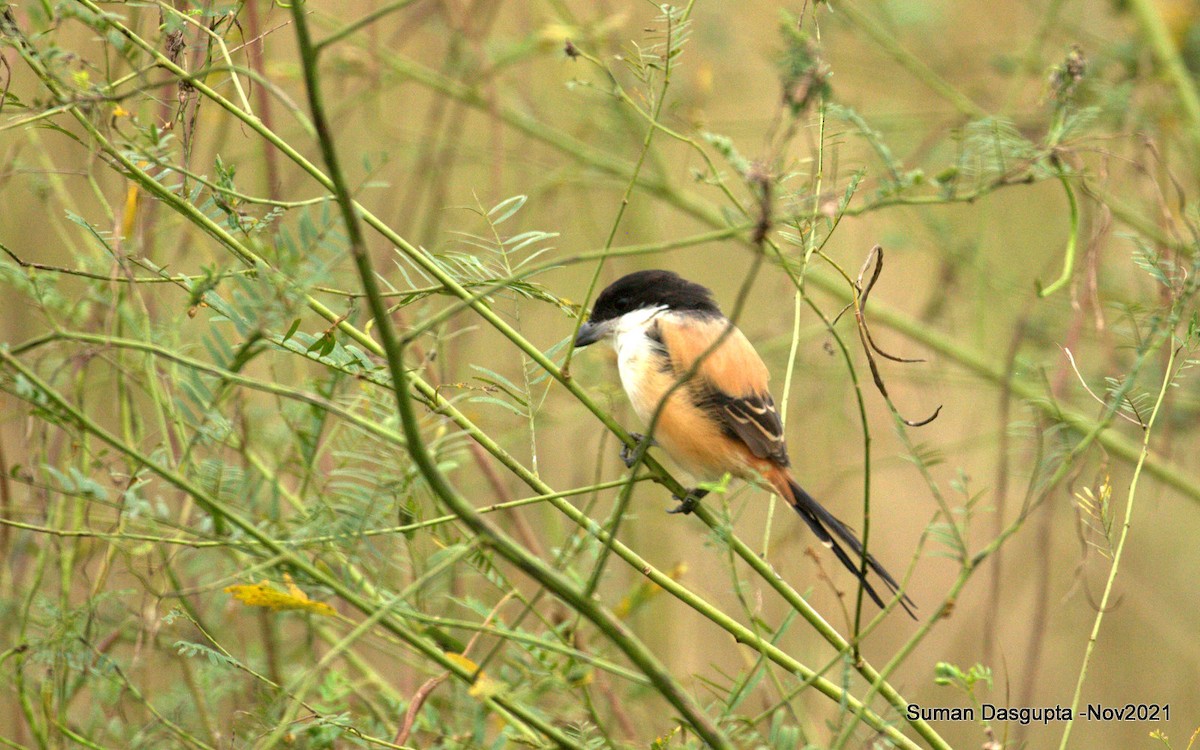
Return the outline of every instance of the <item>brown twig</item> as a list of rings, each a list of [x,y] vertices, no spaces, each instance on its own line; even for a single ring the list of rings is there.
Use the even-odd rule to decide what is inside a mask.
[[[449,672],[444,672],[428,680],[420,686],[414,694],[406,712],[403,723],[394,739],[394,745],[405,745],[411,733],[417,715],[432,692],[449,677]]]
[[[875,359],[874,354],[899,363],[919,363],[925,360],[899,357],[883,351],[873,340],[865,316],[865,307],[871,290],[881,274],[883,262],[883,251],[881,245],[875,245],[868,255],[854,284],[856,292],[853,305],[859,336],[864,348],[875,385],[883,397],[890,401],[890,397]],[[919,427],[927,425],[936,419],[942,408],[940,404],[931,415],[921,420],[911,420],[900,416],[901,421],[911,427]],[[863,278],[874,263],[874,270],[869,280],[865,284]]]
[[[251,39],[245,44],[249,66],[263,79],[267,79],[263,54],[263,34],[260,29],[260,22],[257,3],[251,2],[245,6],[247,25]],[[280,182],[277,149],[264,142],[263,147],[264,166],[267,185],[267,195],[271,200],[278,199]],[[270,96],[266,86],[253,86],[257,109],[256,114],[267,128],[274,130]]]
[[[403,722],[394,740],[394,744],[405,745],[410,735],[417,715],[428,698],[436,688],[450,676],[450,672],[443,672],[422,684],[414,694],[406,712]],[[497,613],[504,604],[513,597],[513,592],[509,592],[502,597],[491,610],[481,625],[463,649],[464,658],[494,619]],[[478,669],[475,676],[477,680],[482,673],[482,669]]]

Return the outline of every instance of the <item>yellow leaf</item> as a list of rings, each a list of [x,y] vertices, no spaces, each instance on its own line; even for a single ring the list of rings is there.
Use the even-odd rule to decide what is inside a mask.
[[[274,588],[266,581],[256,584],[232,585],[223,589],[248,606],[265,607],[275,611],[302,610],[325,616],[332,616],[337,613],[331,606],[325,603],[312,600],[293,582],[290,576],[284,575],[288,589],[287,593]]]
[[[123,238],[127,238],[131,236],[134,231],[139,202],[139,189],[136,183],[131,182],[128,186],[121,226],[121,234]]]
[[[651,750],[664,750],[669,746],[671,741],[680,732],[680,728],[677,724],[670,732],[655,739],[651,745]]]
[[[467,671],[476,675],[475,680],[468,690],[468,694],[476,698],[488,698],[499,694],[504,691],[505,686],[501,681],[493,679],[480,669],[476,663],[464,655],[451,652],[447,652],[445,656]]]
[[[468,694],[473,697],[482,699],[492,697],[500,694],[504,692],[505,686],[503,682],[492,678],[485,673],[481,672],[472,686],[468,689]]]
[[[466,671],[473,673],[477,672],[479,669],[478,665],[472,660],[461,654],[446,651],[445,655],[449,660],[455,663]]]

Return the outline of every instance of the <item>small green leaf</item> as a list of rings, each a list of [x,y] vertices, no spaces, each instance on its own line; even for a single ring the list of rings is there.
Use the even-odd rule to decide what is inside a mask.
[[[527,196],[523,195],[518,195],[501,202],[488,211],[487,215],[490,222],[494,225],[499,225],[508,219],[521,209],[527,200]]]
[[[948,685],[953,683],[962,681],[963,677],[961,670],[954,665],[947,662],[938,662],[935,667],[935,683],[941,685]]]
[[[327,347],[332,343],[332,337],[327,333],[322,336],[314,340],[307,348],[305,352],[307,355],[317,351],[318,356],[328,353]]]
[[[297,331],[301,323],[301,318],[296,318],[282,338],[282,342],[287,342]]]

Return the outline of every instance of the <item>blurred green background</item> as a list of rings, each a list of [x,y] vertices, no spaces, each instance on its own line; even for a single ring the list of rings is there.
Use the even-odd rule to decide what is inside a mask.
[[[1098,418],[1107,378],[1124,378],[1168,290],[1135,262],[1135,254],[1190,266],[1197,247],[1187,228],[1197,192],[1197,132],[1147,29],[1163,29],[1186,67],[1200,33],[1197,3],[897,2],[826,4],[698,3],[669,80],[659,121],[702,146],[738,198],[753,207],[755,192],[701,133],[720,134],[773,178],[773,236],[797,263],[805,248],[786,242],[815,203],[831,215],[855,185],[840,223],[816,222],[824,253],[854,277],[874,244],[885,248],[885,266],[866,313],[879,346],[920,363],[878,362],[890,394],[905,418],[940,417],[902,437],[871,376],[849,312],[836,325],[851,352],[871,431],[871,550],[892,572],[903,573],[921,545],[907,586],[922,622],[936,614],[961,568],[939,535],[923,536],[939,508],[920,462],[957,513],[976,552],[1031,499],[1040,502],[996,558],[988,560],[889,680],[910,701],[927,706],[969,705],[961,691],[934,683],[937,662],[991,667],[995,683],[976,697],[1004,707],[1070,704],[1110,563],[1077,495],[1109,485],[1119,535],[1133,463],[1093,445],[1055,485],[1043,484],[1078,434],[1060,429],[1047,403]],[[585,303],[596,263],[571,260],[606,247],[648,128],[632,107],[656,106],[663,78],[640,82],[625,62],[653,44],[656,7],[646,3],[418,2],[393,9],[322,51],[323,88],[343,164],[358,199],[413,244],[438,254],[480,252],[470,238],[491,232],[479,213],[515,194],[529,199],[503,230],[557,232],[537,262],[564,261],[535,280],[563,304],[497,295],[494,306],[532,342],[561,362],[574,321],[563,307]],[[25,261],[113,276],[112,283],[42,272],[34,292],[14,280],[28,275],[3,257],[0,337],[13,346],[64,325],[128,336],[148,319],[162,345],[203,358],[207,338],[224,324],[173,284],[126,286],[118,277],[147,270],[114,262],[113,250],[188,275],[236,268],[228,253],[143,193],[130,204],[130,184],[75,121],[49,110],[51,99],[10,43],[3,76],[12,97],[1,113],[0,242]],[[1072,747],[1162,747],[1156,729],[1181,749],[1200,724],[1200,647],[1197,642],[1200,507],[1196,385],[1185,372],[1151,433],[1155,464],[1180,471],[1176,487],[1142,476],[1124,557],[1082,694],[1087,704],[1170,703],[1170,722],[1078,722]],[[770,365],[777,403],[792,369],[786,416],[794,468],[804,487],[854,527],[861,528],[863,443],[854,384],[824,321],[796,301],[792,282],[775,263],[764,264],[738,322]],[[463,400],[459,408],[556,489],[621,477],[616,440],[562,387],[542,381],[534,420],[478,399],[482,365],[517,383],[536,374],[507,339],[461,310],[418,340],[426,376]],[[4,645],[31,637],[21,601],[57,575],[33,576],[47,557],[67,560],[76,602],[98,580],[118,595],[111,624],[137,683],[169,682],[175,655],[155,634],[181,586],[225,628],[242,617],[206,576],[207,552],[188,549],[179,581],[158,581],[160,563],[127,546],[115,558],[102,541],[65,551],[66,539],[3,527]],[[161,153],[210,180],[230,169],[240,192],[291,202],[322,196],[327,191],[211,101],[194,99],[144,59],[116,99],[87,101],[88,118],[136,157],[152,125],[171,123]],[[657,130],[640,173],[660,188],[634,187],[611,245],[667,243],[714,229],[704,216],[742,221],[694,146]],[[289,11],[260,2],[194,13],[207,24],[232,11],[239,22],[218,27],[236,62],[265,78],[240,77],[247,101],[270,128],[316,162]],[[667,515],[668,491],[640,483],[619,535],[645,557],[726,610],[741,613],[724,549],[695,518]],[[769,523],[769,561],[841,631],[850,629],[824,571],[853,604],[849,578],[800,524],[759,490],[738,488],[727,499],[737,533],[758,550]],[[675,600],[661,595],[639,607],[630,624],[695,694],[752,664],[756,654]],[[43,430],[7,380],[0,398],[6,481],[3,517],[43,526],[88,526],[56,512],[55,483],[40,466],[63,450],[64,433]],[[84,10],[8,6],[27,36],[61,51],[54,68],[81,92],[130,72],[117,41],[101,39]],[[277,259],[312,283],[352,288],[352,268],[329,204],[281,209],[246,203],[230,208],[294,238]],[[604,261],[598,286],[638,268],[665,267],[711,287],[728,312],[744,281],[755,250],[734,239]],[[102,348],[77,348],[39,362],[39,371],[73,387],[85,411],[117,429],[129,418],[111,397],[129,370]],[[795,18],[828,69],[829,107],[811,106],[793,120],[781,102],[780,62]],[[637,429],[607,351],[574,355],[571,374],[630,429]],[[295,430],[268,398],[249,395],[228,416],[235,429],[269,453]],[[203,63],[205,35],[154,6],[102,5],[152,40],[179,25],[188,70]],[[830,264],[814,256],[806,292],[830,320],[839,314],[848,293]],[[1078,258],[1069,284],[1046,298],[1036,292],[1059,275],[1071,228],[1069,201],[1054,167],[1064,165],[1079,202]],[[920,626],[894,613],[864,642],[865,658],[884,665]],[[379,275],[398,290],[429,285],[379,235],[367,237]],[[319,38],[387,6],[380,2],[308,3]],[[500,500],[495,486],[457,445],[450,478],[480,507]],[[815,746],[827,746],[838,707],[810,692],[795,700]],[[519,512],[547,549],[563,545],[573,529],[554,509],[536,504]],[[994,725],[1004,747],[1056,747],[1064,726]],[[807,664],[824,666],[834,652],[797,622],[779,643]],[[295,358],[253,363],[248,373],[281,383],[306,384],[315,372]],[[625,703],[647,743],[673,726],[658,703]],[[743,589],[755,616],[779,624],[788,606],[755,580]],[[1077,44],[1087,71],[1064,105],[1051,78]],[[639,581],[636,572],[610,562],[599,596],[613,606]],[[978,723],[933,723],[953,747],[979,747],[989,740]],[[396,317],[403,328],[454,303],[439,294],[411,302]],[[1166,348],[1147,359],[1134,391],[1154,395],[1164,375]],[[19,701],[0,697],[0,727],[25,724]],[[329,294],[329,305],[363,327],[365,307]],[[1143,429],[1120,418],[1108,429],[1139,446]],[[240,103],[227,71],[216,69],[206,82]],[[391,675],[406,695],[424,679],[400,666]],[[1060,111],[1075,119],[1056,144],[1047,145]],[[394,522],[396,499],[378,495],[376,512]],[[285,641],[289,662],[306,663],[302,641]],[[602,492],[592,516],[603,521],[616,495]],[[1027,392],[1005,394],[1008,362]],[[512,476],[497,479],[514,498],[529,493]],[[37,298],[50,287],[62,298],[48,314]],[[252,662],[259,647],[252,628],[240,654]],[[326,453],[317,473],[334,471],[345,460]],[[26,729],[9,729],[2,736],[33,747]],[[68,213],[109,233],[104,245]],[[312,337],[329,324],[299,313]],[[609,70],[631,101],[614,97]],[[567,41],[595,60],[565,54]],[[850,746],[875,746],[864,731]],[[796,324],[797,358],[787,361]]]

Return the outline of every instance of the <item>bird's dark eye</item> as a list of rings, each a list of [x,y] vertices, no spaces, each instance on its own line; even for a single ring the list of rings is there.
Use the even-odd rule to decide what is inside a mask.
[[[623,314],[633,310],[633,301],[631,297],[623,296],[618,299],[616,305],[616,309]]]

